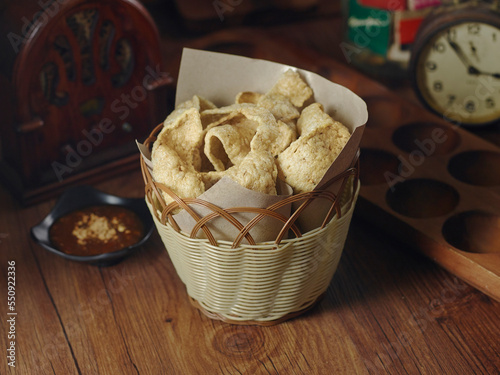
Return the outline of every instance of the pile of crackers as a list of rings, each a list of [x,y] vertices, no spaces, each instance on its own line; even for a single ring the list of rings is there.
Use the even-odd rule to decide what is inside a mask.
[[[244,187],[261,193],[275,195],[280,193],[277,188],[277,178],[289,184],[295,194],[311,191],[315,188],[350,138],[349,129],[326,113],[320,103],[314,102],[314,93],[297,71],[290,69],[283,73],[267,93],[243,92],[236,95],[234,104],[218,108],[207,99],[197,96],[179,105],[166,119],[152,150],[153,178],[166,186],[181,198],[197,198],[226,175]],[[167,204],[174,200],[167,194],[163,195]]]

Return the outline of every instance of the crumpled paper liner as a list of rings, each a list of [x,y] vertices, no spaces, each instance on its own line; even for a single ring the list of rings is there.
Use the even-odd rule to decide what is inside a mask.
[[[251,207],[266,208],[280,202],[292,194],[292,188],[283,182],[277,189],[283,194],[277,195],[267,195],[247,189],[227,177],[223,178],[197,198],[204,201],[209,202],[222,209],[228,209],[238,207]],[[283,221],[266,217],[260,221],[258,226],[251,230],[250,234],[256,243],[263,242],[275,239],[283,226]],[[223,217],[216,217],[206,223],[216,240],[233,241],[241,231]],[[183,210],[173,216],[181,231],[190,234],[197,222],[187,211]],[[234,212],[230,214],[244,226],[257,215],[253,212]],[[152,171],[152,166],[149,149],[142,144],[137,144],[148,168]],[[201,219],[214,211],[204,206],[192,205],[193,210]],[[290,218],[291,205],[287,205],[275,210],[284,220]],[[203,231],[199,230],[196,234],[196,238],[205,238]]]
[[[237,93],[244,91],[267,92],[283,73],[290,68],[298,71],[314,92],[314,101],[321,103],[326,112],[349,128],[352,136],[343,150],[325,174],[315,190],[321,190],[328,181],[354,165],[357,155],[359,145],[368,116],[365,102],[353,92],[314,73],[278,63],[232,55],[185,48],[183,51],[178,79],[175,104],[177,105],[198,95],[211,101],[219,107],[233,104]],[[289,197],[291,193],[290,186],[280,195],[268,195],[248,190],[228,178],[223,178],[198,198],[204,200],[224,209],[235,207],[249,207],[266,208]],[[321,225],[330,207],[324,200],[317,200],[310,205],[301,214],[297,222],[304,233]],[[249,232],[256,243],[275,240],[283,225],[282,221],[269,217],[263,219]],[[223,218],[217,218],[206,223],[216,240],[233,241],[240,230]],[[197,223],[187,211],[183,210],[173,216],[182,231],[189,234]],[[243,226],[257,214],[240,212],[232,214]],[[143,144],[137,143],[147,166],[151,169],[150,152]],[[200,218],[212,212],[208,207],[192,206],[193,210]],[[342,183],[342,179],[325,188],[337,195]],[[279,214],[289,218],[292,208],[288,205],[278,210]],[[204,238],[203,232],[198,230],[197,237]]]

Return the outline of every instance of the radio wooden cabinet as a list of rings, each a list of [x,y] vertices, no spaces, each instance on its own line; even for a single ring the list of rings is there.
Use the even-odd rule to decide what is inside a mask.
[[[167,97],[172,81],[170,75],[162,70],[159,33],[154,22],[144,7],[135,0],[9,0],[0,5],[0,94],[0,134],[2,159],[0,169],[3,182],[23,203],[27,204],[55,195],[70,185],[89,182],[126,171],[139,165],[135,139],[143,139],[170,111]]]

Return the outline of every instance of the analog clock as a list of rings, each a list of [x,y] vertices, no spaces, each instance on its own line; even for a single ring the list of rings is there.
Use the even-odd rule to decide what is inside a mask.
[[[484,125],[500,120],[500,14],[489,4],[478,5],[476,1],[474,5],[464,4],[440,8],[422,23],[413,46],[409,69],[415,90],[421,101],[433,112],[459,125],[470,126]]]

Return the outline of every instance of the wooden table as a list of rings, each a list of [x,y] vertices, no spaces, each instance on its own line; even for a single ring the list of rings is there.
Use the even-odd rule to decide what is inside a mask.
[[[317,307],[299,318],[272,327],[234,326],[207,318],[190,305],[184,286],[177,275],[157,233],[135,254],[115,266],[100,268],[67,261],[44,250],[30,239],[29,230],[45,216],[53,205],[53,201],[21,209],[2,188],[0,192],[1,209],[0,214],[0,280],[2,299],[0,332],[2,356],[0,373],[11,374],[324,374],[387,374],[495,374],[500,372],[500,326],[500,304],[465,284],[424,257],[413,252],[354,216],[341,262],[325,297]],[[8,334],[10,327],[7,305],[7,270],[9,261],[15,261],[16,300],[15,331],[15,369],[7,367],[5,354],[9,343]],[[140,171],[96,185],[104,192],[138,198],[144,193]]]
[[[272,327],[234,326],[207,318],[192,306],[157,233],[135,254],[115,266],[100,268],[67,261],[43,250],[30,239],[29,230],[45,216],[54,204],[53,200],[23,209],[0,187],[0,284],[1,302],[0,347],[3,353],[0,362],[0,373],[13,374],[324,374],[500,374],[500,304],[445,271],[426,258],[361,219],[359,213],[355,213],[339,268],[323,300],[312,311],[290,321]],[[101,190],[121,196],[138,197],[143,196],[143,183],[138,167],[135,172],[95,185]],[[15,262],[15,315],[8,315],[7,286],[9,262]],[[6,354],[11,344],[15,347],[15,368],[8,367]],[[165,54],[178,48],[165,45]],[[283,55],[294,65],[293,56]],[[15,333],[15,338],[9,339],[9,333]]]

